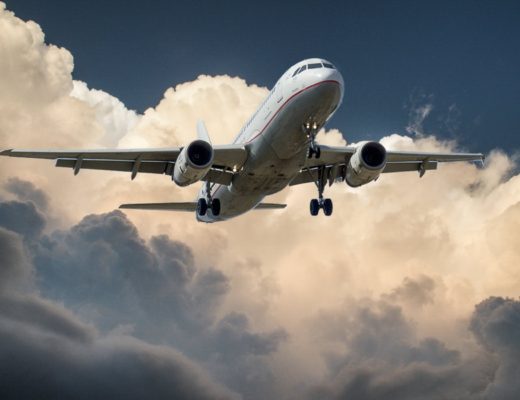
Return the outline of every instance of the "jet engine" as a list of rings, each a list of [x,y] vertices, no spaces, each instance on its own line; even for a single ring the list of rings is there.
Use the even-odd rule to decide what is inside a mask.
[[[172,176],[172,180],[179,186],[186,186],[201,180],[208,172],[212,166],[214,155],[213,147],[206,140],[195,140],[181,150],[181,152],[176,160]]]
[[[364,185],[377,178],[386,166],[386,150],[384,146],[377,142],[366,142],[359,145],[359,146],[351,157],[347,168],[345,180],[349,186],[354,187]]]

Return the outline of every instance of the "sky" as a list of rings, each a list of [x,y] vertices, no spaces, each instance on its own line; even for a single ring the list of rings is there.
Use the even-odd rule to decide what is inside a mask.
[[[250,83],[271,87],[285,70],[298,61],[311,57],[323,57],[335,63],[344,75],[346,86],[345,102],[331,122],[331,126],[340,129],[350,142],[368,138],[376,140],[389,133],[405,133],[408,126],[410,109],[420,104],[431,104],[432,110],[424,124],[441,138],[455,139],[467,150],[486,152],[499,146],[512,154],[520,145],[518,132],[520,121],[516,108],[520,101],[519,69],[520,5],[517,1],[347,1],[327,1],[317,4],[270,1],[254,2],[232,1],[155,1],[146,5],[138,1],[56,1],[18,0],[7,3],[21,18],[37,20],[45,32],[47,41],[68,49],[75,55],[74,77],[118,97],[127,107],[142,112],[159,101],[165,88],[193,79],[202,74],[240,76]]]
[[[442,166],[419,179],[416,173],[385,174],[376,182],[354,189],[338,183],[325,190],[336,206],[332,217],[309,217],[308,202],[317,195],[313,184],[289,188],[267,199],[288,204],[285,210],[251,213],[223,223],[199,224],[191,214],[117,210],[119,203],[194,200],[198,185],[177,188],[167,176],[139,174],[135,180],[119,172],[81,171],[77,176],[44,160],[0,158],[0,399],[62,398],[291,399],[517,400],[520,389],[520,286],[518,232],[520,221],[520,177],[517,166],[514,107],[518,81],[513,75],[517,60],[516,4],[504,2],[409,3],[401,2],[328,3],[326,14],[309,7],[255,5],[155,2],[151,6],[129,2],[17,2],[0,3],[0,149],[18,147],[54,148],[167,147],[185,144],[194,138],[197,118],[204,119],[215,143],[228,143],[268,93],[268,89],[283,70],[301,58],[318,55],[337,63],[348,82],[348,94],[342,110],[318,136],[319,143],[344,146],[347,140],[374,136],[387,148],[442,152],[466,149],[487,154],[484,167],[463,163]],[[478,130],[495,127],[491,135]]]

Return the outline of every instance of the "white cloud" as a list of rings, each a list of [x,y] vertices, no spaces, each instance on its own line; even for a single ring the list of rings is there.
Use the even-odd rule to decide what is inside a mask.
[[[120,139],[131,131],[137,124],[140,118],[135,111],[127,109],[120,100],[101,90],[93,89],[89,89],[85,82],[75,80],[73,83],[73,88],[70,94],[71,97],[76,98],[86,103],[94,109],[96,122],[103,128],[104,134],[101,140],[104,146],[111,147],[116,147]]]

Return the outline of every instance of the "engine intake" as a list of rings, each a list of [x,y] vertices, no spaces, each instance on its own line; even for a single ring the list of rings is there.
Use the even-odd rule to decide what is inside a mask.
[[[195,140],[187,146],[183,148],[175,163],[174,170],[172,176],[173,181],[180,186],[186,186],[194,183],[202,179],[210,169],[212,165],[214,156],[214,152],[211,144],[203,140]]]
[[[354,187],[364,185],[377,178],[386,166],[386,150],[384,146],[377,142],[365,142],[358,147],[352,156],[347,167],[347,171],[345,180],[349,186]]]

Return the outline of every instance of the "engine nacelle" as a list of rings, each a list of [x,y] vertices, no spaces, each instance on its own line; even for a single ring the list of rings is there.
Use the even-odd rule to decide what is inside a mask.
[[[351,157],[347,168],[345,180],[349,186],[354,187],[364,185],[377,178],[386,166],[386,150],[384,146],[377,142],[366,142],[359,146]]]
[[[178,186],[186,186],[201,180],[208,172],[213,164],[214,152],[211,144],[203,140],[195,140],[187,146],[183,148],[175,163],[172,179]]]

